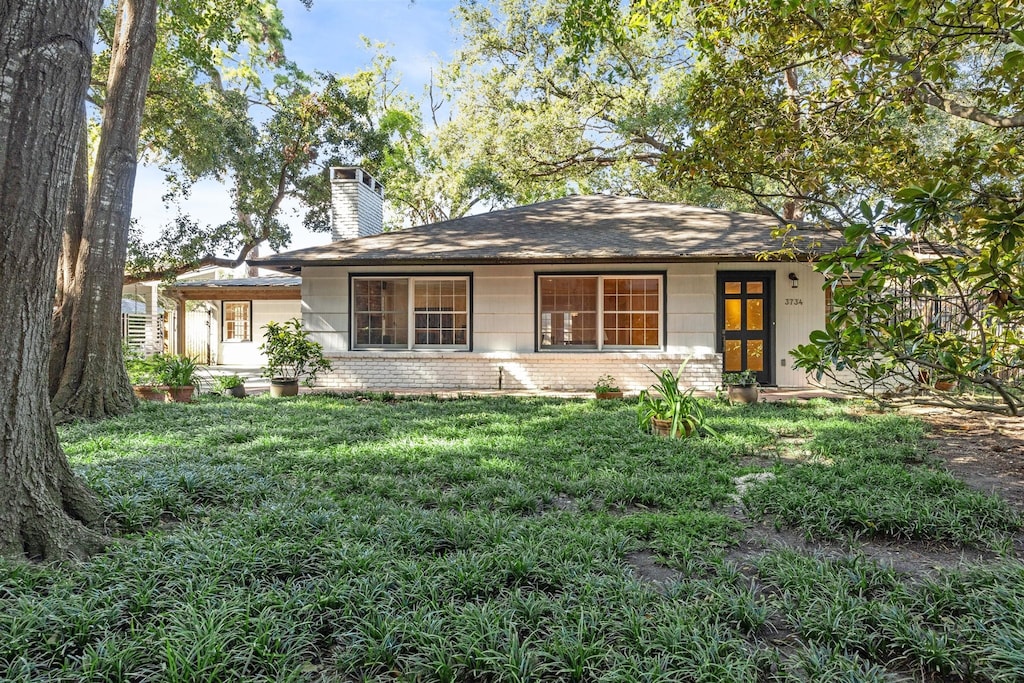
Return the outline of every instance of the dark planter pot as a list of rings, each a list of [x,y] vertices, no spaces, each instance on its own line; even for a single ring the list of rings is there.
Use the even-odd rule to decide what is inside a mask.
[[[160,387],[161,391],[165,392],[165,402],[184,403],[188,403],[192,402],[193,395],[196,387],[188,384],[187,386],[172,386]]]
[[[244,385],[238,385],[240,386],[231,387],[223,390],[222,394],[227,397],[240,398],[246,397],[246,391]]]
[[[153,385],[133,385],[133,392],[138,399],[146,401],[163,402],[165,399],[165,393]]]
[[[596,398],[600,400],[618,399],[623,397],[623,391],[608,391],[606,392],[595,392]]]
[[[728,388],[728,395],[730,402],[747,404],[759,402],[759,388],[756,386],[746,386],[730,385]]]
[[[297,396],[299,387],[298,379],[289,379],[275,378],[271,380],[270,393],[272,397],[276,397]]]
[[[672,420],[663,420],[655,418],[651,420],[651,430],[653,434],[667,437],[671,435]],[[681,437],[690,435],[692,431],[688,422],[681,422],[674,436]]]

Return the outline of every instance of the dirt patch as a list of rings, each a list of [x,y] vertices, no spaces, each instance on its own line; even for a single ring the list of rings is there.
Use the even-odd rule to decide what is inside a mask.
[[[801,531],[785,528],[777,529],[769,522],[758,522],[747,519],[741,509],[737,507],[730,510],[730,516],[745,524],[745,539],[726,554],[725,559],[733,562],[748,576],[756,575],[756,564],[765,554],[784,549],[794,550],[826,560],[834,560],[859,555],[914,578],[939,572],[997,559],[995,554],[973,549],[913,541],[882,540],[868,539],[848,545],[808,540]]]
[[[645,551],[626,553],[625,559],[632,569],[634,576],[639,580],[654,584],[660,591],[668,584],[678,582],[686,578],[681,572],[658,564],[656,554]]]
[[[1013,418],[945,409],[919,407],[908,411],[928,424],[929,457],[973,489],[999,496],[1024,515],[1024,418]],[[837,559],[858,554],[903,573],[912,581],[943,571],[996,560],[996,554],[975,549],[934,543],[885,539],[863,539],[849,545],[808,540],[802,531],[786,528],[776,529],[771,521],[749,520],[740,504],[721,510],[744,526],[743,540],[726,554],[725,559],[735,563],[744,575],[755,581],[757,561],[766,554],[781,549],[790,549],[825,559]],[[653,553],[630,553],[626,558],[638,579],[661,585],[683,578],[680,573],[658,564]],[[773,456],[782,460],[800,460],[806,458],[802,447],[807,438],[795,435],[780,439]],[[770,474],[753,473],[735,482],[739,493]],[[744,464],[769,469],[778,461],[774,458],[759,456],[745,459]],[[1016,534],[1014,556],[1024,559],[1024,532]]]
[[[916,409],[911,412],[927,423],[930,429],[926,437],[932,449],[931,455],[941,461],[947,470],[973,488],[1002,497],[1019,511],[1024,512],[1024,419],[935,408],[929,409]]]

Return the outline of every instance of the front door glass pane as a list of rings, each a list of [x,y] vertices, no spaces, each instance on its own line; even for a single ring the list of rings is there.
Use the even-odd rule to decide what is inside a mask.
[[[738,299],[725,299],[725,329],[729,331],[741,330],[741,301]]]
[[[762,340],[747,340],[747,346],[746,361],[747,369],[752,371],[759,372],[764,371],[764,359],[763,354],[764,348],[764,344]]]
[[[747,299],[747,330],[759,331],[764,329],[763,322],[763,301],[760,299]]]
[[[726,340],[725,345],[724,363],[726,372],[738,372],[742,371],[742,340]]]

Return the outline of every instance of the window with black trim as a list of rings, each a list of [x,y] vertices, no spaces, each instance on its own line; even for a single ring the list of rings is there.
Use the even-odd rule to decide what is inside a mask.
[[[222,306],[222,342],[245,342],[252,341],[251,330],[251,301],[223,301]]]
[[[660,348],[663,328],[662,293],[663,275],[616,274],[612,275],[555,275],[537,277],[539,349],[543,350]]]
[[[417,349],[426,348],[468,349],[470,340],[469,319],[469,276],[424,276],[420,277],[353,277],[352,282],[353,348]]]

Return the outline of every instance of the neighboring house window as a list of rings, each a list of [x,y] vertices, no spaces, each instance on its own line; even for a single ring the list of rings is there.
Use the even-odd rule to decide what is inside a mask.
[[[401,349],[436,348],[469,349],[469,277],[353,278],[353,298],[354,348],[382,348]]]
[[[662,289],[663,277],[659,275],[622,275],[593,276],[543,276],[538,278],[539,344],[541,349],[607,349],[660,348],[662,336]]]
[[[226,342],[238,342],[251,341],[251,302],[247,301],[237,302],[230,302],[224,301],[222,311],[223,329],[222,340]]]

